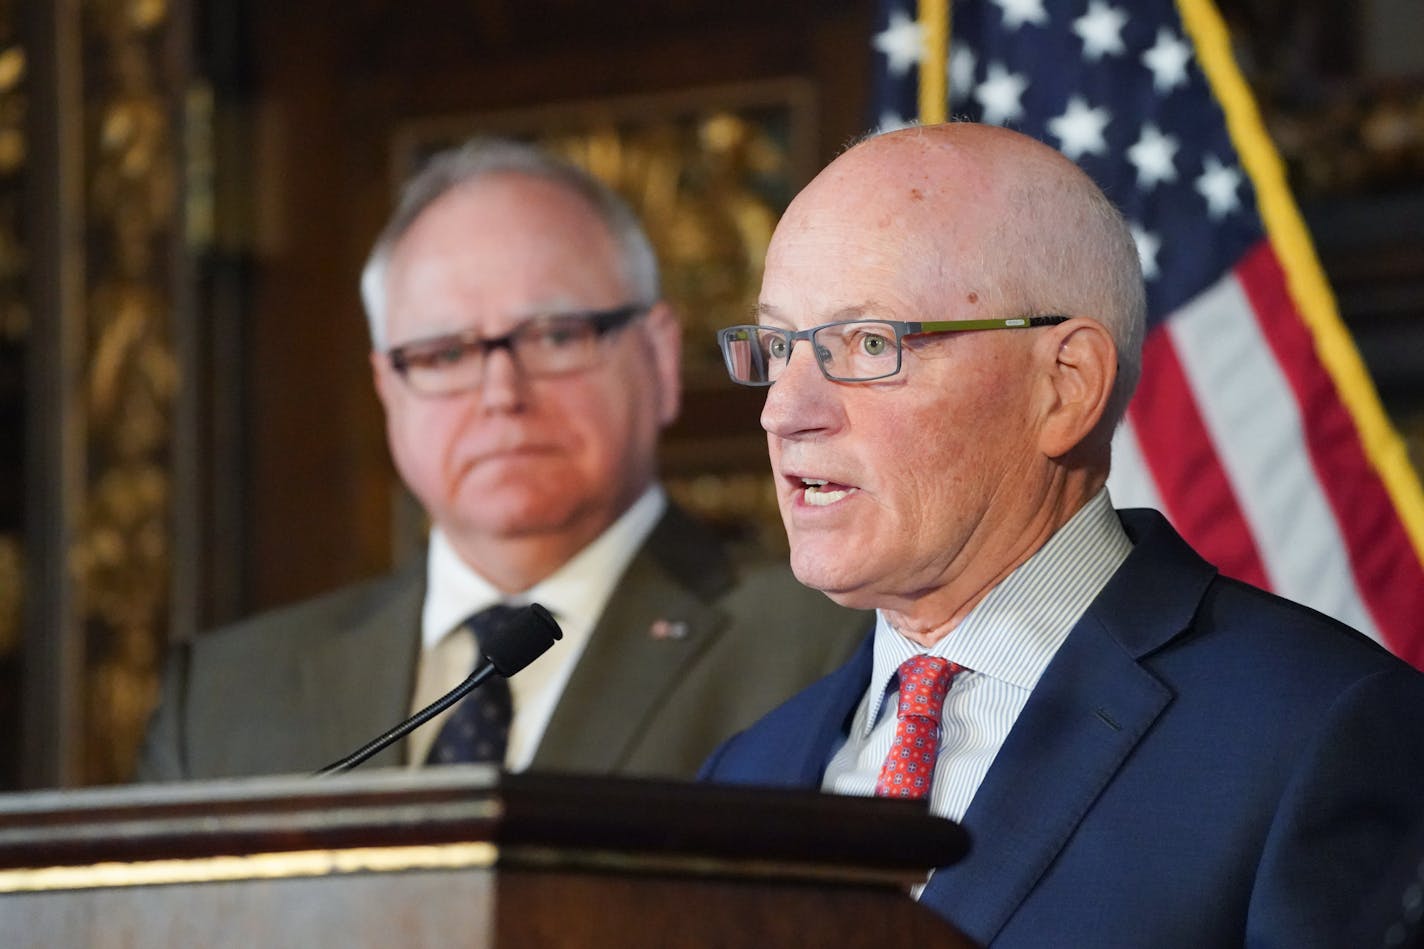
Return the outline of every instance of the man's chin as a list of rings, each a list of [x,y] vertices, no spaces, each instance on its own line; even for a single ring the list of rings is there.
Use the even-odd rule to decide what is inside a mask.
[[[516,541],[555,537],[568,532],[571,528],[571,519],[567,517],[549,517],[546,512],[541,512],[539,516],[511,517],[480,524],[477,532],[496,541]]]
[[[802,585],[821,592],[839,605],[857,609],[874,608],[861,601],[866,595],[863,585],[847,574],[845,558],[841,557],[828,562],[825,558],[798,558],[793,550],[791,562],[793,573]]]
[[[457,518],[464,536],[485,539],[491,542],[527,540],[561,534],[572,529],[577,518],[576,509],[564,499],[562,504],[549,499],[507,498],[495,493],[480,497],[477,508],[473,503],[466,503]]]

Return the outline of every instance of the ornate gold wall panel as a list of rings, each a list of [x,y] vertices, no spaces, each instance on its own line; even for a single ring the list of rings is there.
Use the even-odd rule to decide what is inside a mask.
[[[1424,88],[1417,83],[1384,89],[1342,89],[1323,101],[1301,106],[1266,103],[1268,127],[1284,158],[1296,193],[1303,197],[1369,193],[1414,186],[1424,175]]]
[[[96,783],[126,779],[156,691],[158,669],[167,628],[171,543],[173,404],[179,380],[172,342],[174,263],[181,236],[178,195],[178,91],[166,53],[173,41],[168,7],[164,0],[89,0],[83,6],[85,253],[83,409],[86,462],[79,528],[70,563],[82,594],[81,620],[85,639],[82,781]]]

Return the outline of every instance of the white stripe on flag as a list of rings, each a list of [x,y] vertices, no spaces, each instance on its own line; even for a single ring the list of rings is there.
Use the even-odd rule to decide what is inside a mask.
[[[1342,620],[1378,640],[1379,633],[1355,582],[1340,529],[1318,480],[1305,444],[1298,403],[1263,334],[1240,284],[1230,272],[1171,318],[1167,328],[1219,457],[1240,505],[1274,591]]]
[[[1131,420],[1124,417],[1113,437],[1111,469],[1108,485],[1114,507],[1145,507],[1166,511],[1156,484],[1147,466]]]

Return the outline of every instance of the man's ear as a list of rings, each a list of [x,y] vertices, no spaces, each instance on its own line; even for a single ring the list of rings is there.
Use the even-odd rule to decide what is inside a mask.
[[[1038,447],[1046,457],[1063,458],[1082,446],[1111,436],[1099,431],[1110,402],[1117,371],[1116,347],[1109,332],[1098,322],[1083,318],[1076,318],[1052,328],[1040,341],[1037,364],[1046,370],[1044,390],[1046,396],[1038,434]]]
[[[676,314],[668,303],[659,300],[643,319],[650,351],[652,366],[658,384],[659,420],[663,427],[670,425],[678,417],[681,400],[681,353],[682,329]]]

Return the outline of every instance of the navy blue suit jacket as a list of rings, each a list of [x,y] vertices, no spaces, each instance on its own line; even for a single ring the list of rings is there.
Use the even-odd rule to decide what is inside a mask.
[[[964,816],[972,851],[962,862],[935,871],[920,900],[979,942],[999,946],[1185,947],[1244,946],[1336,946],[1403,834],[1424,811],[1424,677],[1359,634],[1307,608],[1217,575],[1155,511],[1119,512],[1135,548],[1051,661]],[[703,767],[702,777],[716,782],[816,788],[869,681],[872,653],[869,639],[851,661],[723,745]]]

